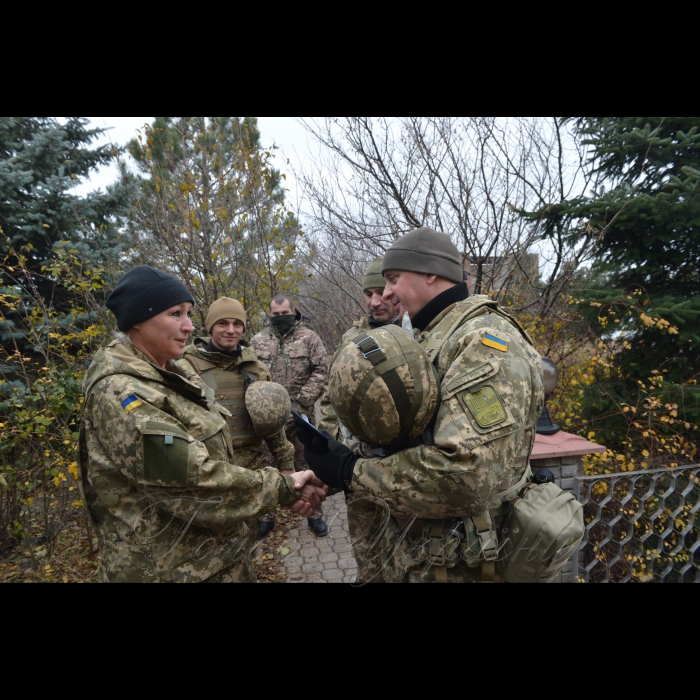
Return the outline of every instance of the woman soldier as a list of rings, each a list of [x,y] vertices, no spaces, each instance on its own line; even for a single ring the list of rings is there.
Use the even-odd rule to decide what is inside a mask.
[[[228,411],[216,404],[212,391],[187,379],[174,360],[182,356],[193,328],[190,316],[195,301],[182,283],[166,273],[149,267],[138,267],[125,274],[107,302],[125,336],[98,352],[84,382],[85,406],[80,433],[81,479],[85,502],[100,542],[99,580],[103,582],[255,582],[245,523],[282,505],[310,518],[326,497],[327,491],[310,471],[286,476],[273,469],[251,471],[232,464],[234,455],[226,419]]]

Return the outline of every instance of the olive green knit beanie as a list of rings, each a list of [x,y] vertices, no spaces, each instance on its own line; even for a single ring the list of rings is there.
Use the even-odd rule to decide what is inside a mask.
[[[426,227],[414,231],[399,239],[385,255],[382,270],[383,274],[389,271],[405,271],[437,276],[459,284],[464,281],[464,269],[461,255],[449,236]]]
[[[233,319],[241,321],[246,328],[247,326],[247,316],[244,308],[242,304],[236,300],[228,298],[222,298],[211,305],[206,321],[207,329],[210,334],[212,329],[218,321],[226,319]]]
[[[366,271],[363,283],[363,290],[376,289],[384,289],[386,286],[386,281],[382,274],[382,267],[384,258],[381,257],[374,260]]]

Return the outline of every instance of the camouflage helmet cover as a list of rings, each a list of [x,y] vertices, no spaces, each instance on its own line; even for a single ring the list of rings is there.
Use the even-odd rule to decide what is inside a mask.
[[[339,419],[356,438],[373,445],[390,446],[398,440],[407,441],[420,437],[430,425],[439,402],[439,389],[436,373],[424,349],[404,330],[395,325],[371,330],[371,335],[361,332],[349,338],[336,355],[329,373],[329,397]]]
[[[291,401],[288,393],[281,385],[271,382],[254,382],[247,390],[245,399],[246,407],[251,419],[257,437],[267,437],[275,434],[282,430],[290,420],[292,411]]]

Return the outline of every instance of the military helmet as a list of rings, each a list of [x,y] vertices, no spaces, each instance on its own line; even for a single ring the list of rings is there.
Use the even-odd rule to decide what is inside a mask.
[[[356,438],[373,445],[390,446],[399,441],[405,445],[422,435],[431,423],[439,402],[439,383],[437,374],[424,349],[402,328],[392,325],[372,330],[371,334],[362,332],[350,337],[336,354],[329,375],[329,397],[339,419]]]
[[[275,434],[282,430],[290,420],[292,412],[291,400],[288,393],[281,385],[271,382],[254,382],[248,388],[245,397],[246,408],[250,416],[257,437],[267,437]]]

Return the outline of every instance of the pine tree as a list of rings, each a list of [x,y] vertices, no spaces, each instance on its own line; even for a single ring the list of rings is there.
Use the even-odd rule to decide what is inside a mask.
[[[545,237],[563,236],[577,239],[583,229],[596,232],[599,242],[598,261],[589,275],[589,287],[581,291],[583,313],[602,337],[625,337],[624,350],[615,357],[615,366],[605,385],[598,383],[587,394],[588,418],[615,412],[622,403],[633,403],[656,370],[665,376],[664,400],[679,404],[681,422],[700,423],[700,392],[695,384],[700,370],[700,117],[567,117],[590,154],[587,165],[597,184],[592,192],[572,200],[553,204],[527,216],[541,225]]]
[[[115,254],[117,226],[128,205],[124,188],[118,186],[110,187],[106,193],[96,192],[84,197],[77,196],[72,190],[95,169],[109,163],[114,158],[113,149],[108,145],[92,148],[91,144],[103,133],[104,129],[90,129],[86,117],[67,117],[60,121],[55,117],[0,117],[0,225],[5,235],[0,241],[0,252],[6,257],[10,248],[25,253],[29,273],[39,273],[59,242],[66,241],[81,252],[85,260],[97,260]],[[57,285],[37,276],[35,282],[46,299],[54,299]],[[1,284],[5,286],[23,286],[25,282],[4,269]],[[6,261],[12,267],[12,257]]]
[[[576,119],[576,127],[585,145],[592,148],[590,164],[604,186],[578,206],[576,213],[604,233],[601,243],[602,260],[611,274],[611,284],[621,287],[638,284],[653,293],[687,297],[700,295],[700,124],[700,117],[585,117]]]

